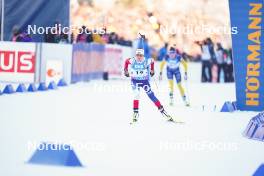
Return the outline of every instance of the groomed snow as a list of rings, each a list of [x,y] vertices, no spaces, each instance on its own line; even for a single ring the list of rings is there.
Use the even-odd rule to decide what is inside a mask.
[[[54,91],[21,94],[7,95],[0,96],[0,142],[0,175],[7,176],[91,176],[141,176],[145,175],[158,176],[173,176],[177,175],[184,176],[251,176],[257,168],[263,161],[264,151],[263,142],[246,139],[242,134],[251,118],[258,113],[254,112],[218,113],[225,100],[235,100],[235,84],[201,84],[196,81],[200,76],[198,70],[190,73],[189,91],[192,108],[185,108],[177,95],[174,107],[168,107],[168,96],[166,79],[160,83],[156,78],[157,87],[152,80],[152,86],[156,94],[164,105],[170,114],[185,121],[184,125],[173,124],[165,121],[146,95],[142,91],[140,105],[140,121],[133,126],[129,125],[132,114],[132,100],[133,96],[129,86],[129,80],[94,81],[86,83],[80,83]],[[52,166],[31,165],[26,163],[35,150],[28,145],[33,142],[39,143],[43,141],[80,144],[73,149],[85,167],[81,168],[71,168]],[[79,146],[86,145],[85,149]],[[179,94],[177,89],[174,93]],[[202,108],[204,104],[204,112]]]

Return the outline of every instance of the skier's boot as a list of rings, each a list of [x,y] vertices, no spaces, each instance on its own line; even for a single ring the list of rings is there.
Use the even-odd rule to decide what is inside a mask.
[[[164,110],[164,109],[162,105],[159,109],[159,110],[164,117],[169,121],[174,122],[173,118]]]
[[[187,99],[186,95],[185,95],[181,98],[183,98],[184,103],[186,107],[190,107],[190,104]]]
[[[138,110],[134,110],[132,121],[130,124],[136,123],[138,120],[139,115]]]
[[[172,94],[171,92],[169,95],[170,101],[169,105],[170,103],[170,107],[171,106],[175,105],[174,104],[173,92]]]

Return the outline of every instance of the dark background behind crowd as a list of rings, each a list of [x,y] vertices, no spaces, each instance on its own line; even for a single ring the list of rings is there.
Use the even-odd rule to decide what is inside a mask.
[[[116,44],[124,46],[132,46],[132,41],[128,40],[127,40],[123,37],[120,36],[114,32],[109,33],[106,28],[104,28],[100,31],[93,30],[89,30],[86,26],[82,26],[76,36],[75,36],[70,32],[64,33],[60,30],[59,26],[59,22],[55,22],[54,25],[58,28],[53,28],[49,29],[43,37],[43,42],[52,43],[90,43],[92,42],[102,44]],[[31,35],[26,31],[21,31],[18,26],[14,26],[12,32],[12,41],[17,42],[34,42],[32,39]]]

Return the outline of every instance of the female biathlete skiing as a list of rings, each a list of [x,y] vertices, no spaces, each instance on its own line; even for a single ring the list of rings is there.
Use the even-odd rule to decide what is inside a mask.
[[[170,100],[170,104],[172,107],[174,100],[174,83],[173,79],[175,78],[177,83],[177,86],[179,90],[183,100],[185,106],[190,106],[190,104],[187,99],[185,92],[181,83],[181,79],[180,64],[182,64],[184,68],[184,79],[187,80],[187,64],[185,61],[181,56],[182,55],[177,54],[176,49],[173,47],[171,47],[169,51],[169,53],[162,62],[160,66],[160,78],[158,79],[162,80],[162,75],[165,64],[167,64],[167,76],[169,83],[170,92],[169,93]]]
[[[125,62],[124,69],[124,73],[126,77],[131,77],[131,82],[132,88],[134,92],[133,111],[134,111],[132,123],[131,124],[138,121],[139,113],[139,98],[140,88],[142,88],[164,117],[169,121],[174,122],[174,120],[164,109],[160,102],[154,94],[152,90],[149,82],[150,76],[154,76],[154,62],[152,59],[146,58],[144,56],[144,50],[142,49],[137,49],[136,52],[136,56],[132,58],[127,59]]]

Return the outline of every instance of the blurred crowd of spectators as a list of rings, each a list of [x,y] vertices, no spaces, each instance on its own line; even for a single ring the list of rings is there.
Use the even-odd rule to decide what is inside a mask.
[[[43,42],[50,43],[90,43],[92,42],[102,44],[116,44],[124,46],[132,46],[132,41],[128,40],[127,41],[124,37],[120,36],[114,32],[109,33],[105,28],[100,31],[93,30],[93,31],[89,30],[86,26],[82,26],[79,30],[75,37],[74,34],[70,33],[71,32],[63,33],[58,26],[58,28],[51,28],[43,37]],[[14,27],[12,33],[12,41],[17,42],[34,42],[31,36],[25,32],[16,27]]]
[[[221,78],[221,74],[222,72],[222,77],[224,82],[234,82],[233,65],[232,49],[228,49],[224,48],[223,47],[221,43],[216,43],[216,46],[210,38],[208,38],[202,41],[196,41],[195,43],[200,46],[201,50],[201,53],[200,58],[202,62],[202,82],[220,82]]]
[[[181,51],[177,50],[177,53],[181,55],[183,59],[187,60],[198,61],[202,62],[202,67],[201,82],[234,82],[233,65],[232,49],[224,48],[221,43],[216,43],[216,46],[210,38],[208,38],[202,41],[195,41],[195,43],[199,46],[201,50],[201,54],[196,56],[191,56],[184,52],[179,52]],[[168,50],[168,43],[165,43],[163,47],[159,49],[157,56],[157,60],[161,61],[162,60],[164,59],[167,54]]]
[[[30,35],[25,32],[21,31],[17,26],[14,26],[12,33],[12,38],[10,39],[14,42],[31,42],[33,41]]]
[[[99,31],[93,30],[94,31],[89,30],[86,26],[82,26],[79,30],[78,34],[75,36],[71,33],[67,32],[67,34],[61,32],[59,28],[53,28],[48,31],[43,37],[44,42],[51,43],[89,43],[110,44],[114,44],[136,48],[143,48],[145,51],[145,56],[149,58],[155,58],[159,61],[163,60],[167,53],[169,44],[165,43],[163,47],[158,50],[152,47],[148,43],[148,39],[131,41],[125,39],[114,32],[108,33],[105,28]],[[202,41],[198,41],[194,42],[199,46],[201,50],[201,54],[197,56],[191,56],[184,52],[177,51],[184,59],[188,59],[194,61],[202,61],[202,69],[201,82],[221,82],[222,79],[225,82],[233,82],[234,80],[233,71],[232,50],[224,48],[221,43],[216,43],[216,46],[210,38],[208,38]],[[14,27],[12,33],[12,41],[17,42],[34,42],[31,36],[25,32],[21,32],[18,27]]]
[[[116,44],[124,46],[132,46],[132,41],[128,40],[125,40],[125,39],[114,32],[108,33],[106,29],[105,28],[101,31],[99,32],[94,30],[94,31],[89,30],[87,27],[83,26],[82,27],[82,28],[77,36],[76,41],[76,43],[88,43],[93,42],[103,44]],[[81,32],[82,30],[82,34]]]

